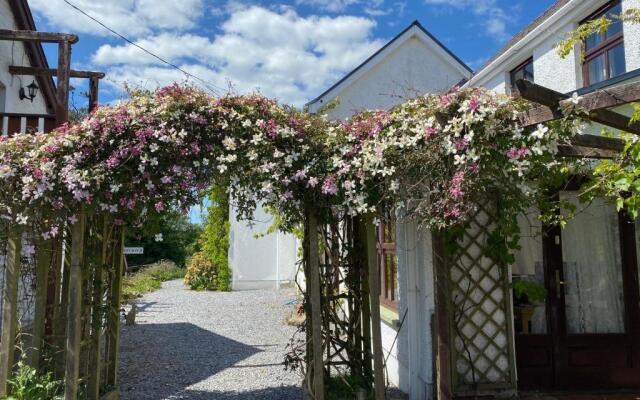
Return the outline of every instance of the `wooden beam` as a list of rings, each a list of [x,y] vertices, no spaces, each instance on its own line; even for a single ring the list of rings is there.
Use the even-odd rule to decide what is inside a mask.
[[[67,42],[72,44],[79,41],[79,37],[74,34],[59,33],[22,30],[14,30],[0,29],[0,40],[19,41],[29,41],[45,43],[58,43]]]
[[[383,353],[381,333],[380,302],[380,276],[378,268],[375,227],[374,222],[374,217],[370,214],[364,220],[366,226],[367,270],[371,311],[371,323],[372,339],[374,386],[375,400],[385,400],[384,368]]]
[[[21,230],[17,229],[13,229],[10,233],[7,246],[6,262],[4,274],[4,282],[2,313],[2,323],[0,341],[0,397],[4,397],[8,394],[7,389],[7,385],[14,363],[15,340],[17,324],[18,294],[18,285],[21,267],[21,253],[22,237]]]
[[[67,327],[67,337],[65,357],[65,400],[76,400],[78,395],[81,344],[82,334],[82,276],[85,229],[85,217],[84,210],[80,210],[78,220],[72,227],[72,238],[68,300]]]
[[[563,157],[578,158],[606,159],[612,159],[616,158],[619,154],[619,152],[614,150],[600,149],[588,147],[567,145],[558,145],[558,155]]]
[[[108,319],[107,324],[109,333],[107,345],[108,352],[107,359],[108,364],[105,379],[108,386],[116,387],[118,383],[117,375],[119,364],[120,319],[121,298],[122,286],[122,279],[124,263],[124,245],[125,227],[120,227],[117,231],[117,236],[113,250],[113,278],[111,282],[110,292],[111,296],[110,303],[108,310]]]
[[[440,234],[432,233],[433,263],[434,295],[435,304],[434,319],[434,347],[437,351],[434,355],[435,393],[437,400],[449,400],[453,399],[452,381],[452,369],[456,367],[451,365],[451,351],[454,345],[451,340],[450,327],[450,322],[451,314],[449,300],[449,271],[445,257],[445,247],[444,240]]]
[[[614,87],[601,89],[581,96],[581,98],[578,105],[588,110],[593,110],[604,109],[622,105],[638,101],[640,101],[640,81]],[[570,100],[564,100],[559,103],[562,105],[567,104]]]
[[[44,346],[45,322],[47,305],[48,277],[48,273],[52,263],[52,246],[53,242],[50,240],[39,239],[37,243],[36,272],[36,292],[32,342],[28,354],[29,365],[38,371]]]
[[[15,66],[11,65],[13,66],[9,66],[9,70],[10,74],[15,75],[47,76],[57,76],[59,70],[50,68],[31,67],[25,66]],[[100,79],[106,77],[104,72],[91,71],[79,70],[75,70],[71,69],[69,73],[71,78],[98,78]]]
[[[68,121],[68,112],[70,69],[71,46],[69,42],[65,41],[60,43],[58,47],[57,90],[57,95],[56,122],[58,126],[62,125]]]
[[[561,102],[570,98],[570,96],[536,84],[522,79],[515,82],[521,96],[528,100],[543,105],[519,116],[521,121],[525,126],[535,125],[542,123],[562,118],[563,116],[560,105]],[[594,110],[590,110],[590,120],[613,128],[640,135],[640,123],[636,122],[632,123],[630,118],[616,112],[604,109],[598,109]]]
[[[624,149],[625,143],[623,140],[617,138],[613,138],[602,136],[587,134],[583,134],[574,136],[571,140],[572,144],[576,146],[586,147],[606,150],[610,150],[620,152]]]
[[[312,398],[315,400],[325,400],[324,372],[322,322],[321,299],[320,274],[318,240],[318,229],[317,218],[313,210],[308,210],[307,215],[308,231],[309,235],[308,242],[309,281],[308,280],[311,309],[311,316],[312,332],[313,365],[306,368],[312,368],[313,372],[313,394]]]
[[[99,77],[95,76],[90,78],[89,85],[89,95],[88,104],[89,102],[88,109],[89,113],[95,110],[99,105],[99,96],[98,98],[99,90]]]

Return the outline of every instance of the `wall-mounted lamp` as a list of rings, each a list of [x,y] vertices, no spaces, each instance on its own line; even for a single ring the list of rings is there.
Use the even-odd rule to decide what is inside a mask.
[[[27,89],[26,92],[24,87],[21,87],[19,91],[19,96],[20,100],[29,99],[32,103],[36,96],[39,88],[37,84],[36,85],[35,80],[31,83],[32,84],[27,85]]]

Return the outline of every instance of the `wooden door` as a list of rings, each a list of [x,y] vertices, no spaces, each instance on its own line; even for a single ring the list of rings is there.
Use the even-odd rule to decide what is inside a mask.
[[[515,337],[521,387],[560,389],[615,389],[640,387],[640,309],[638,291],[638,270],[634,224],[611,205],[601,200],[597,200],[588,206],[579,206],[577,214],[563,230],[556,228],[547,231],[543,239],[544,280],[547,291],[546,312],[548,330],[543,334],[526,335],[521,333]],[[572,201],[573,193],[566,192],[559,195]]]

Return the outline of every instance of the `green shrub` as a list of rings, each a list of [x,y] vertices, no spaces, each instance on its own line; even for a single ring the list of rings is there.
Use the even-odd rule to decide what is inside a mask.
[[[197,252],[188,259],[187,264],[187,270],[184,281],[192,290],[217,290],[218,286],[218,272],[215,265],[213,263],[203,252]]]
[[[27,365],[22,361],[18,361],[17,369],[12,377],[8,382],[9,396],[4,398],[8,400],[41,400],[45,399],[52,400],[56,400],[63,399],[63,385],[62,381],[55,380],[51,372],[44,373],[40,373],[32,367]]]
[[[211,188],[208,199],[210,203],[207,210],[207,217],[201,235],[201,245],[203,254],[207,257],[216,268],[217,274],[215,290],[226,291],[230,290],[231,272],[228,263],[228,251],[230,242],[229,237],[230,232],[229,213],[229,197],[227,191],[227,185],[223,183],[214,183]]]
[[[176,264],[170,261],[161,261],[142,268],[138,271],[125,277],[123,281],[123,286],[122,293],[123,303],[128,303],[137,298],[161,288],[164,281],[183,278],[186,272],[184,268],[177,267]]]

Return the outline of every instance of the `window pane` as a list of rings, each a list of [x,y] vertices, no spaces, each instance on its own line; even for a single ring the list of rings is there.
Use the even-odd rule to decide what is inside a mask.
[[[578,208],[574,218],[570,220],[562,232],[562,247],[564,275],[565,309],[568,334],[609,333],[621,333],[625,331],[624,320],[625,310],[624,305],[621,249],[618,216],[615,206],[598,197],[588,205],[577,202],[577,192],[561,192],[561,199],[570,201]]]
[[[624,43],[622,43],[608,51],[609,65],[609,78],[613,78],[626,72],[625,61],[624,47]]]
[[[526,79],[532,82],[534,81],[534,73],[533,62],[529,62],[531,63],[526,64],[523,70],[524,75],[524,79]]]
[[[608,32],[607,30],[606,37],[608,38],[612,37],[622,32],[622,21],[618,18],[622,13],[621,3],[613,7],[606,13],[606,17],[613,22],[609,27]]]
[[[602,35],[599,33],[595,33],[589,36],[588,36],[585,42],[586,48],[587,51],[592,49],[598,46],[603,40]]]
[[[520,230],[520,249],[515,252],[515,262],[512,267],[514,286],[518,280],[528,281],[544,287],[545,283],[543,263],[543,244],[542,223],[537,219],[538,210],[533,209],[526,213],[518,216],[518,223]],[[533,301],[529,299],[519,298],[514,295],[514,305],[515,331],[520,334],[547,334],[546,305],[544,301]]]
[[[605,60],[605,55],[603,54],[599,56],[588,62],[589,84],[594,84],[602,81],[606,79]]]

